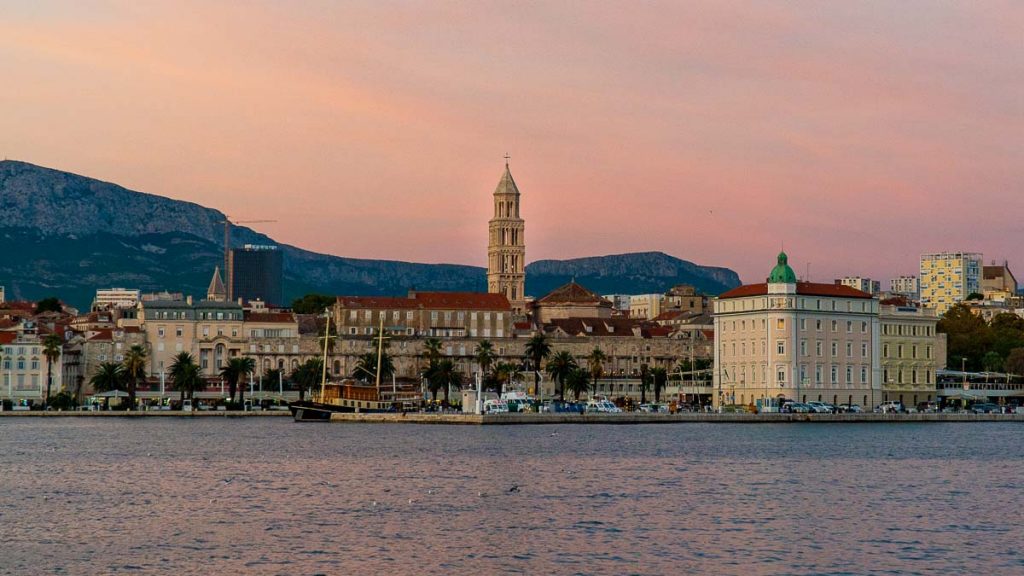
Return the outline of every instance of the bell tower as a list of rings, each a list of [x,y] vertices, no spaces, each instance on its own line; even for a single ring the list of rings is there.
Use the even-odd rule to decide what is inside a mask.
[[[506,153],[505,170],[493,194],[494,208],[494,216],[489,222],[488,267],[487,280],[489,293],[500,293],[505,295],[511,303],[514,315],[525,315],[525,258],[524,221],[520,216],[520,194],[511,174],[508,163],[509,157]]]

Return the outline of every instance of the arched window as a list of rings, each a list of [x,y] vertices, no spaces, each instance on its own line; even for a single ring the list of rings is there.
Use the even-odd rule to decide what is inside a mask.
[[[334,375],[339,375],[341,371],[341,364],[339,360],[335,360],[333,364],[333,371]]]

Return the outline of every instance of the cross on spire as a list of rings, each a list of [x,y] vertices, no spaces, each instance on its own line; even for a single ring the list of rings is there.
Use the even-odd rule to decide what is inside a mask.
[[[510,156],[506,151],[506,153],[504,156],[504,157],[506,161],[506,167],[508,167],[510,158]]]

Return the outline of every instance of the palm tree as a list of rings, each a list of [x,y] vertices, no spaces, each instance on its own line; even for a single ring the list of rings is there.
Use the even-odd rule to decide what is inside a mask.
[[[595,392],[597,391],[599,378],[602,376],[604,371],[603,364],[607,359],[606,355],[599,347],[595,347],[587,358],[589,373],[593,380],[593,385]]]
[[[47,362],[47,378],[46,393],[43,405],[48,406],[49,402],[52,382],[52,364],[61,357],[63,341],[60,335],[55,333],[50,333],[44,338],[42,350]]]
[[[125,382],[123,365],[115,362],[102,362],[99,366],[97,371],[90,379],[90,385],[95,392],[106,392],[116,390],[123,390]],[[108,404],[107,400],[104,404]]]
[[[449,403],[449,390],[453,387],[457,389],[461,388],[462,380],[462,375],[456,370],[454,362],[449,358],[444,358],[438,362],[436,369],[433,371],[431,385],[444,390],[444,403],[447,407]]]
[[[566,375],[563,388],[573,393],[575,401],[579,401],[581,393],[589,391],[589,380],[590,374],[587,370],[580,368],[575,368]]]
[[[322,360],[319,358],[312,358],[297,367],[291,374],[290,379],[297,388],[299,392],[299,400],[303,402],[306,391],[310,390],[320,382],[322,377]]]
[[[195,391],[203,387],[203,383],[199,369],[193,357],[189,352],[184,351],[175,355],[169,370],[169,374],[174,385],[180,392],[180,401],[182,405],[187,394],[188,398],[192,400]]]
[[[540,372],[542,369],[542,363],[551,354],[551,347],[543,333],[538,333],[530,338],[526,345],[525,350],[526,357],[532,362],[535,382],[534,393],[539,399],[540,396]]]
[[[647,364],[641,364],[640,371],[640,382],[641,400],[641,404],[646,404],[646,392],[650,387],[650,372]]]
[[[136,388],[139,379],[145,376],[146,361],[148,352],[145,347],[141,345],[133,345],[126,354],[123,361],[124,370],[124,374],[128,384],[128,392],[129,396],[128,403],[130,408],[135,408]]]
[[[518,365],[512,363],[502,362],[495,365],[493,372],[494,380],[499,397],[504,391],[506,384],[521,377],[521,372]]]
[[[264,373],[263,378],[271,388],[273,384],[279,382],[283,382],[284,378],[283,370],[275,368],[268,368]]]
[[[478,344],[475,351],[475,358],[480,367],[483,376],[487,375],[494,360],[495,356],[493,345],[490,341],[485,339]]]
[[[554,354],[548,362],[547,367],[547,371],[558,384],[558,388],[560,399],[564,403],[565,383],[566,379],[571,372],[578,368],[578,364],[570,352],[562,350]]]
[[[229,387],[230,400],[233,404],[236,391],[237,390],[239,394],[239,403],[244,403],[244,387],[238,387],[239,383],[244,380],[246,374],[252,372],[255,368],[255,362],[253,358],[240,356],[230,358],[221,370],[220,375],[228,383]]]
[[[655,399],[655,403],[660,403],[660,394],[665,385],[666,385],[668,376],[667,371],[664,367],[656,367],[651,370],[651,377],[653,381],[653,388]]]
[[[378,362],[377,351],[375,350],[360,355],[357,359],[356,366],[353,372],[352,376],[356,378],[367,378],[371,381],[377,382],[376,374]],[[387,346],[384,347],[380,361],[380,381],[389,380],[395,371],[393,361],[387,351]]]
[[[424,340],[423,345],[423,355],[427,360],[428,362],[435,362],[440,359],[442,343],[440,339],[432,337]]]

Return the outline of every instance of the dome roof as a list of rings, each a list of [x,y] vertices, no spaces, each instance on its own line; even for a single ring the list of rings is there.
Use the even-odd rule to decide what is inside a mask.
[[[772,270],[768,279],[768,283],[780,283],[793,284],[797,282],[796,276],[793,270],[788,264],[788,258],[785,252],[780,252],[777,260],[777,264]]]

